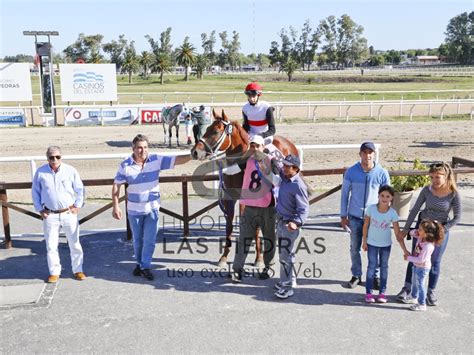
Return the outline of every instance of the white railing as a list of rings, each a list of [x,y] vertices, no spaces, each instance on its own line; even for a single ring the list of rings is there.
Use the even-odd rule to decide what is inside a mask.
[[[446,107],[456,105],[456,114],[470,114],[470,119],[472,119],[474,114],[474,99],[456,99],[454,100],[391,100],[347,101],[343,100],[335,101],[321,101],[269,102],[276,110],[276,119],[282,122],[284,115],[284,109],[289,107],[294,108],[306,108],[306,118],[311,119],[314,123],[318,118],[317,109],[327,107],[338,107],[338,113],[334,115],[324,117],[333,117],[344,118],[349,121],[351,114],[351,109],[355,107],[362,107],[368,109],[368,117],[372,118],[374,118],[376,109],[377,119],[381,121],[382,112],[385,107],[398,107],[398,117],[409,116],[411,121],[413,118],[415,108],[422,106],[427,108],[426,116],[432,116],[434,105],[439,111],[439,116],[442,121]],[[59,105],[53,106],[53,110],[61,110],[73,107],[84,109],[92,108],[99,111],[99,117],[102,117],[101,112],[105,110],[111,110],[121,108],[136,109],[139,115],[141,109],[154,108],[163,104],[134,104],[104,105],[93,105],[79,105],[75,106]],[[243,103],[230,102],[214,103],[205,103],[201,102],[197,103],[187,102],[188,106],[202,105],[221,108],[238,108],[242,107]],[[41,107],[37,106],[12,106],[8,107],[0,107],[0,110],[17,109],[23,109],[26,117],[28,110],[38,109],[39,116],[43,117],[43,124],[48,126],[49,124],[47,117],[53,117],[42,114]],[[470,108],[461,112],[461,106]],[[367,117],[359,114],[358,117]],[[29,120],[25,120],[26,125]],[[405,109],[409,110],[407,113]]]
[[[370,118],[374,118],[374,110],[377,109],[377,119],[381,120],[383,107],[393,106],[399,108],[398,114],[400,117],[404,116],[404,109],[408,106],[410,120],[412,120],[414,108],[418,106],[425,106],[428,110],[426,115],[432,116],[433,110],[433,106],[436,105],[440,107],[440,119],[443,120],[445,108],[449,105],[456,105],[456,114],[461,114],[461,105],[466,105],[471,107],[466,113],[469,113],[472,120],[474,112],[474,99],[457,99],[455,100],[389,100],[367,101],[328,101],[286,102],[269,102],[276,110],[276,119],[282,122],[283,118],[283,109],[287,107],[305,107],[307,119],[317,120],[317,109],[321,107],[338,107],[338,115],[333,117],[343,118],[343,109],[345,110],[344,115],[346,121],[349,121],[351,108],[356,107],[364,107],[368,109]],[[83,105],[74,107],[87,108],[94,108],[102,112],[102,110],[117,108],[132,108],[137,110],[156,107],[156,104],[124,104],[111,106],[107,105]],[[228,103],[204,103],[188,103],[189,107],[200,104],[207,106],[223,108],[233,108],[242,107],[243,103],[226,102]],[[72,106],[56,105],[53,109],[64,109],[69,108]]]
[[[348,92],[346,91],[328,91],[312,92],[294,91],[290,92],[286,91],[265,91],[264,96],[272,101],[276,101],[275,97],[278,97],[278,101],[283,101],[283,96],[299,96],[299,100],[306,101],[305,98],[318,96],[351,95],[358,95],[362,96],[362,100],[366,100],[367,95],[381,95],[383,100],[388,95],[400,94],[400,99],[403,100],[405,95],[410,94],[417,94],[421,100],[421,94],[432,94],[437,96],[431,99],[439,99],[440,94],[449,94],[453,93],[453,99],[455,99],[455,94],[469,94],[469,99],[474,93],[474,88],[472,89],[434,90],[397,90],[377,91],[365,90]],[[129,96],[138,98],[141,104],[154,97],[161,98],[165,104],[170,100],[174,102],[179,95],[186,101],[190,103],[193,96],[206,96],[210,98],[209,102],[213,104],[220,101],[216,99],[220,96],[233,96],[233,102],[243,101],[245,98],[242,91],[202,92],[158,92],[136,93],[119,93],[119,99]],[[328,100],[338,100],[334,98],[328,98]]]
[[[420,100],[422,95],[433,94],[432,99],[439,99],[439,95],[444,94],[452,93],[453,99],[456,99],[455,94],[469,94],[469,99],[474,93],[474,88],[470,89],[455,89],[433,90],[385,90],[381,91],[367,90],[345,91],[264,91],[265,98],[274,98],[271,100],[276,101],[275,97],[278,97],[278,101],[283,101],[283,96],[299,96],[299,100],[304,101],[309,97],[342,96],[343,101],[345,99],[343,95],[360,95],[362,100],[366,100],[368,95],[381,95],[383,101],[386,95],[392,95],[399,94],[402,101],[406,95],[418,94]],[[222,91],[200,92],[170,91],[165,92],[128,92],[118,93],[119,100],[115,103],[118,104],[126,97],[132,97],[135,104],[143,104],[147,101],[153,100],[165,103],[182,101],[191,102],[191,98],[196,96],[207,97],[210,103],[219,103],[219,97],[226,97],[226,100],[233,96],[232,102],[243,101],[245,98],[243,91]],[[335,98],[329,98],[326,100],[339,100]],[[61,102],[60,96],[56,102]],[[39,98],[39,94],[32,95]],[[178,96],[182,100],[177,100]]]

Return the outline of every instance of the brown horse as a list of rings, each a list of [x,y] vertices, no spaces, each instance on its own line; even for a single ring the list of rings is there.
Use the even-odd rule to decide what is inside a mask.
[[[219,117],[213,109],[214,121],[207,129],[201,140],[191,149],[191,154],[194,159],[202,160],[207,159],[214,159],[225,155],[225,165],[230,166],[238,164],[242,167],[240,172],[234,175],[222,174],[223,190],[221,197],[221,206],[225,215],[226,223],[226,241],[224,252],[219,261],[219,266],[224,267],[227,263],[227,258],[230,251],[236,200],[240,199],[240,192],[242,187],[244,174],[245,164],[248,157],[247,152],[249,148],[249,138],[247,133],[237,121],[230,121],[222,109],[222,116]],[[297,149],[293,143],[284,137],[278,136],[274,136],[273,143],[284,156],[289,154],[298,155]],[[256,255],[255,266],[263,265],[263,256],[261,252],[261,246],[257,230],[256,241]],[[244,206],[240,205],[240,214],[242,214]]]

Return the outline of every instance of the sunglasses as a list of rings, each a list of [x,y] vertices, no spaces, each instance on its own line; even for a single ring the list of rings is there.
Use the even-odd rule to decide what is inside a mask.
[[[48,159],[51,160],[55,160],[53,159],[60,160],[61,158],[61,156],[59,155],[51,155],[53,156],[49,156]]]
[[[445,163],[434,163],[430,165],[430,168],[440,168],[445,166]]]

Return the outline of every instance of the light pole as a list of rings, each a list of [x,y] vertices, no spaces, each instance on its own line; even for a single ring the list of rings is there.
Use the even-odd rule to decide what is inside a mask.
[[[57,125],[56,112],[51,108],[55,106],[54,76],[52,48],[50,38],[50,36],[57,36],[59,35],[58,31],[23,31],[23,35],[28,36],[35,36],[35,49],[36,57],[39,62],[39,66],[40,90],[42,107],[45,113],[53,113],[54,123],[55,127]],[[48,74],[43,74],[43,57],[48,60],[49,72]],[[48,40],[47,42],[37,42],[37,36],[47,36]]]

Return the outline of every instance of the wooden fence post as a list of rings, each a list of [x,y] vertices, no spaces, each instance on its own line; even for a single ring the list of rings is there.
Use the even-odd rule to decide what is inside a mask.
[[[183,225],[184,229],[183,233],[183,237],[186,238],[190,236],[189,227],[189,211],[188,190],[188,182],[189,181],[186,180],[182,181],[182,193],[183,213]]]
[[[9,212],[7,207],[2,204],[2,214],[3,224],[5,239],[3,243],[2,243],[5,249],[10,249],[12,246],[10,227],[9,216]],[[0,200],[3,202],[8,202],[7,194],[7,190],[4,187],[4,182],[0,182]]]

